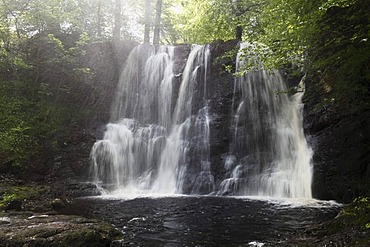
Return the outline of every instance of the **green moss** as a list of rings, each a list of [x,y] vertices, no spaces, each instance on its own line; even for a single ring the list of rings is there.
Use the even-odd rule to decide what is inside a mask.
[[[60,242],[67,246],[79,247],[86,246],[97,247],[104,246],[108,246],[112,239],[116,239],[120,234],[118,230],[116,230],[111,226],[102,224],[101,226],[95,227],[91,229],[85,229],[75,230],[65,235],[58,239],[58,242]]]
[[[0,192],[0,210],[4,210],[8,203],[14,200],[26,200],[38,197],[45,191],[45,187],[39,186],[11,186],[0,184],[0,186],[2,189]]]
[[[352,229],[357,229],[361,231],[363,230],[368,231],[370,230],[370,197],[360,197],[356,199],[351,203],[341,210],[341,211],[335,219],[329,223],[329,230],[332,232],[337,232],[341,230]]]
[[[369,246],[370,240],[370,197],[359,197],[349,204],[343,208],[336,218],[322,224],[317,228],[317,232],[316,236],[317,240],[314,245],[306,245],[309,246],[325,246],[329,243],[333,243],[337,246],[344,246],[365,247]]]

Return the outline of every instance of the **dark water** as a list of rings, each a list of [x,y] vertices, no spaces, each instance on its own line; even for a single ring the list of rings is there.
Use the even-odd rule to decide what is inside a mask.
[[[302,242],[311,241],[307,237],[311,228],[320,223],[335,217],[340,209],[339,205],[327,202],[289,202],[266,200],[258,200],[245,198],[217,197],[205,196],[201,197],[176,197],[121,199],[82,198],[76,200],[68,212],[91,217],[99,218],[110,222],[123,231],[124,239],[121,246],[272,246],[276,245],[285,246],[296,241]]]

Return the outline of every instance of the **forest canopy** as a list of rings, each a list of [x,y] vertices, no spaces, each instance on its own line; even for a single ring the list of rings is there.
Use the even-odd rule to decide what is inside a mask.
[[[194,43],[201,44],[210,43],[216,40],[227,40],[234,39],[261,44],[256,47],[268,47],[271,52],[264,52],[261,48],[259,52],[269,55],[265,62],[280,65],[285,62],[295,60],[300,63],[312,45],[315,35],[321,30],[319,24],[329,9],[340,7],[344,8],[355,4],[368,8],[369,2],[361,0],[314,0],[310,1],[282,0],[184,0],[143,0],[139,1],[127,0],[2,0],[0,4],[1,19],[0,24],[0,33],[2,53],[4,57],[9,50],[24,49],[26,43],[38,35],[47,33],[55,35],[60,33],[78,36],[85,42],[93,42],[113,39],[118,40],[134,40],[147,43],[164,44]],[[16,63],[21,63],[21,58],[17,56]]]

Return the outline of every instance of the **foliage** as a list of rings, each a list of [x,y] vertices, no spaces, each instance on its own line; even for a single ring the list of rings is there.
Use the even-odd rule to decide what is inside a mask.
[[[0,170],[25,169],[31,165],[30,163],[37,161],[42,162],[41,157],[43,152],[57,151],[58,147],[56,137],[56,133],[76,122],[82,114],[79,110],[72,109],[64,104],[48,100],[52,94],[47,84],[33,85],[35,88],[29,89],[29,85],[25,84],[24,81],[8,81],[0,83],[0,113],[0,138],[3,140],[0,143]],[[29,95],[29,90],[36,91],[34,95]]]
[[[29,108],[27,101],[19,97],[14,97],[13,89],[11,83],[6,83],[2,82],[0,90],[0,109],[1,113],[0,122],[0,137],[2,141],[0,143],[0,167],[10,163],[14,166],[19,166],[29,158],[27,157],[32,157],[34,150],[34,141],[30,135],[30,128],[27,122],[28,118],[28,113],[23,110]]]
[[[316,39],[311,40],[311,46],[307,69],[310,73],[315,74],[323,85],[328,96],[335,101],[335,105],[348,112],[356,112],[365,109],[369,109],[370,91],[370,71],[369,67],[370,55],[370,40],[368,40],[370,33],[369,20],[370,22],[370,5],[367,1],[357,0],[354,4],[344,8],[333,7],[328,10],[318,25],[319,30],[316,35]]]
[[[2,140],[0,147],[0,166],[1,170],[29,167],[30,160],[43,162],[40,157],[45,149],[56,150],[54,134],[64,126],[74,123],[78,112],[69,108],[73,101],[71,91],[78,93],[81,86],[87,78],[88,68],[81,67],[78,58],[83,55],[83,48],[87,40],[83,34],[73,42],[63,42],[52,33],[35,35],[27,40],[27,44],[12,44],[12,50],[3,53],[4,61],[1,65],[2,72],[6,80],[0,81],[0,103],[1,121],[0,136]],[[60,38],[67,37],[59,33]]]
[[[194,0],[190,1],[173,1],[172,8],[179,10],[171,12],[172,25],[178,34],[178,38],[177,42],[204,43],[209,43],[215,40],[227,40],[235,38],[235,30],[238,26],[242,27],[244,31],[243,40],[252,43],[258,42],[262,52],[266,45],[271,51],[260,57],[267,67],[278,67],[285,63],[293,61],[302,65],[303,61],[315,35],[319,29],[317,24],[325,14],[327,10],[333,6],[348,6],[357,1],[351,0],[317,0],[307,1],[285,0],[255,0],[251,1],[243,0],[232,1],[228,0],[212,1],[206,0]]]
[[[195,0],[191,1],[172,1],[172,6],[167,9],[167,19],[171,20],[167,25],[172,26],[173,33],[177,35],[174,43],[196,43],[201,44],[210,43],[216,40],[229,40],[235,38],[235,29],[237,26],[241,26],[248,31],[251,31],[249,29],[255,25],[255,17],[262,5],[262,0],[251,0],[247,1],[243,0],[234,1],[226,0],[213,1],[205,0]]]
[[[181,11],[173,11],[171,16],[175,42],[208,43],[218,39],[225,40],[237,37],[235,32],[239,28],[243,29],[242,39],[249,44],[244,50],[244,67],[240,69],[245,72],[263,67],[269,69],[287,67],[297,69],[291,73],[306,71],[309,78],[317,79],[317,84],[321,84],[324,92],[323,101],[347,111],[355,112],[360,110],[369,108],[369,83],[370,75],[368,62],[370,58],[369,35],[370,11],[369,2],[365,0],[313,0],[309,1],[285,0],[268,0],[260,1],[238,0],[234,1],[226,0],[215,1],[205,0],[192,0],[185,3],[181,1],[174,1],[173,6],[178,6]]]
[[[63,146],[58,138],[59,133],[65,132],[94,110],[89,106],[89,97],[95,93],[98,87],[93,80],[94,73],[88,65],[87,51],[92,42],[104,39],[106,43],[110,38],[108,19],[98,20],[93,16],[96,12],[83,12],[88,8],[93,6],[91,1],[57,0],[21,0],[17,1],[3,0],[0,3],[0,74],[2,78],[0,82],[0,144],[0,171],[7,171],[12,170],[17,172],[33,167],[41,170]],[[101,32],[96,32],[96,25],[93,31],[88,24],[97,23],[101,26]],[[98,1],[103,5],[109,2]],[[103,11],[110,11],[107,7]]]

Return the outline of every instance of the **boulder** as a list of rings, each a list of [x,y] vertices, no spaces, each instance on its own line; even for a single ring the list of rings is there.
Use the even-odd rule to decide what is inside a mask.
[[[83,218],[78,216],[56,215],[34,215],[30,217],[20,214],[18,215],[9,215],[0,219],[6,219],[7,224],[0,224],[0,246],[32,246],[43,247],[52,246],[57,247],[61,246],[80,247],[84,246],[103,247],[110,246],[111,243],[122,238],[120,231],[119,231],[109,224],[96,220]]]

